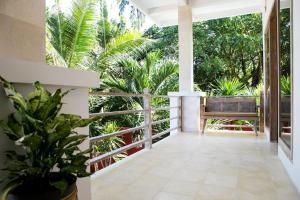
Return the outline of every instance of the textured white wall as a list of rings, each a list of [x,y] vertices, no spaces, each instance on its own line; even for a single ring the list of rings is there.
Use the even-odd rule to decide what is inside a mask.
[[[9,58],[15,58],[33,61],[44,62],[45,60],[45,0],[0,0],[0,57]]]

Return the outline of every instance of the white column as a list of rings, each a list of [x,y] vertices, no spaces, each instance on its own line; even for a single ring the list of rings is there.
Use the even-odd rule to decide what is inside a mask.
[[[179,66],[180,64],[179,71],[179,88],[180,92],[193,92],[193,42],[192,19],[192,10],[190,5],[185,5],[187,6],[182,6],[178,7],[178,24],[179,46]]]

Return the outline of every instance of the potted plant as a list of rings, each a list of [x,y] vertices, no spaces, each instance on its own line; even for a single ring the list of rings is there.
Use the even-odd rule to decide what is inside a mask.
[[[38,82],[34,83],[35,89],[26,98],[16,91],[12,85],[0,76],[0,83],[14,108],[14,112],[9,115],[6,121],[0,121],[0,127],[5,135],[13,142],[15,150],[11,150],[6,152],[7,159],[5,171],[7,171],[7,176],[1,181],[5,186],[1,194],[3,199],[16,200],[61,200],[59,199],[70,200],[77,199],[77,194],[76,181],[78,177],[85,177],[91,175],[86,171],[88,163],[90,149],[82,151],[78,146],[85,140],[87,136],[79,134],[74,129],[80,127],[84,127],[88,125],[99,118],[82,119],[80,116],[60,113],[63,104],[62,99],[69,91],[63,92],[59,89],[52,93],[48,91]]]

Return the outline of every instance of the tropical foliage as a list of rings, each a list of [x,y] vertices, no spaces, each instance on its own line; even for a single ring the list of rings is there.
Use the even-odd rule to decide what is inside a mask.
[[[93,157],[106,153],[119,148],[123,146],[124,145],[124,141],[119,137],[111,137],[106,139],[96,142],[92,144],[92,153]],[[116,122],[108,122],[101,126],[96,122],[95,122],[90,126],[92,135],[90,136],[95,136],[103,134],[110,134],[112,133],[120,130]],[[108,166],[114,162],[119,160],[125,157],[126,155],[125,153],[121,153],[114,156],[101,161],[101,166],[104,167]]]
[[[69,91],[63,92],[59,89],[52,93],[48,92],[38,81],[34,84],[35,90],[25,97],[18,93],[10,83],[0,77],[0,83],[16,111],[8,116],[7,122],[0,121],[0,127],[5,135],[10,139],[17,150],[11,150],[6,152],[7,159],[5,171],[9,174],[4,180],[6,183],[6,190],[12,190],[19,186],[27,193],[38,191],[46,191],[51,186],[56,188],[64,192],[71,180],[75,181],[77,177],[84,177],[90,174],[86,171],[89,150],[81,151],[78,146],[85,140],[87,136],[77,133],[74,129],[80,127],[84,127],[99,118],[82,119],[79,115],[64,114],[60,112],[63,104],[62,99]]]
[[[144,15],[138,10],[131,6],[128,1],[119,1],[120,15],[124,14],[126,7],[130,5],[132,22],[131,25],[136,30],[128,30],[123,17],[118,21],[113,21],[108,18],[108,12],[106,1],[102,0],[74,0],[68,12],[63,12],[60,7],[60,2],[56,1],[55,5],[47,10],[47,59],[48,63],[73,68],[77,68],[97,71],[100,77],[103,82],[97,90],[104,91],[135,93],[143,93],[145,88],[150,88],[150,94],[167,94],[167,91],[178,89],[178,63],[173,59],[163,59],[162,55],[159,50],[153,51],[154,41],[145,37],[138,31],[141,27],[144,20]],[[90,132],[91,136],[95,136],[110,133],[126,127],[134,127],[143,124],[143,115],[139,114],[133,114],[125,116],[108,117],[92,124],[90,127]],[[125,110],[143,107],[143,103],[142,98],[110,97],[90,97],[90,112]],[[124,145],[122,141],[119,137],[115,137],[108,140],[105,140],[93,145],[93,156],[96,156]],[[165,99],[156,99],[152,101],[154,106],[167,103]],[[162,118],[168,114],[163,111],[155,113],[155,118]],[[124,157],[124,155],[118,156],[103,163],[103,166],[109,165],[113,160]],[[142,131],[134,133],[135,139],[142,137]]]
[[[217,80],[216,86],[215,84],[213,87],[214,88],[212,91],[213,95],[220,96],[234,96],[241,95],[245,92],[245,88],[244,84],[239,81],[238,79],[234,79],[230,80],[226,78],[220,80]]]
[[[262,74],[262,29],[261,25],[262,23],[260,14],[253,14],[241,16],[194,23],[193,27],[194,45],[194,81],[202,91],[206,91],[210,92],[212,88],[219,79],[225,78],[232,79],[236,78],[246,86],[249,87],[254,87],[261,82]],[[154,26],[145,32],[145,36],[158,40],[156,47],[162,51],[165,57],[178,57],[178,30],[177,26],[161,28]]]
[[[150,52],[143,58],[138,59],[131,57],[122,59],[112,68],[108,70],[110,75],[108,79],[104,81],[104,84],[113,91],[132,93],[143,93],[145,88],[149,89],[150,94],[156,95],[161,94],[167,94],[168,91],[173,89],[176,90],[178,79],[178,64],[173,60],[162,60],[160,52]]]
[[[49,41],[47,45],[47,58],[49,63],[57,65],[62,66],[73,68],[79,66],[81,66],[84,59],[88,52],[93,48],[95,41],[96,26],[97,18],[96,13],[95,4],[93,0],[74,0],[71,7],[70,11],[71,12],[67,14],[62,12],[60,6],[59,1],[57,0],[53,8],[47,10],[47,40]]]
[[[55,6],[47,10],[47,59],[48,63],[98,72],[102,82],[96,90],[108,92],[143,93],[146,87],[152,95],[166,95],[168,91],[178,91],[178,30],[177,26],[160,28],[155,25],[141,33],[142,27],[146,17],[127,0],[115,0],[119,8],[119,19],[113,21],[109,16],[109,12],[105,0],[74,0],[69,12],[62,12],[58,0],[57,0]],[[194,75],[195,89],[205,91],[209,94],[225,96],[232,95],[253,95],[258,96],[262,88],[262,29],[261,14],[253,14],[243,16],[193,23],[194,41]],[[108,112],[120,110],[142,109],[144,100],[140,97],[120,97],[110,96],[108,97],[90,97],[90,112]],[[91,125],[91,135],[95,136],[116,131],[122,128],[140,126],[143,122],[143,115],[140,113],[123,116],[115,116],[107,117]],[[118,137],[93,146],[95,156],[123,145],[122,140]],[[166,99],[154,98],[150,100],[154,107],[168,104]],[[165,118],[169,115],[164,111],[152,113],[154,120]],[[153,127],[153,130],[158,132],[168,125]],[[142,131],[134,133],[136,139],[142,137]],[[124,15],[129,13],[130,23]]]
[[[107,18],[107,9],[105,6],[105,1],[99,0],[98,2],[93,0],[74,0],[69,12],[62,12],[58,0],[55,5],[47,10],[47,62],[51,64],[73,68],[91,69],[97,71],[103,75],[106,67],[112,64],[122,56],[134,53],[133,50],[140,51],[147,47],[145,47],[146,43],[152,43],[149,39],[143,38],[140,33],[126,30],[122,23],[110,22]],[[102,8],[100,11],[96,12],[98,4]]]
[[[140,30],[142,27],[145,21],[145,16],[141,11],[131,4],[130,4],[129,0],[117,0],[117,1],[119,5],[119,15],[122,16],[123,16],[125,11],[128,6],[130,6],[130,16],[131,24],[132,28]]]
[[[285,96],[287,96],[291,95],[291,81],[289,76],[283,76],[280,78],[281,88],[281,94]]]

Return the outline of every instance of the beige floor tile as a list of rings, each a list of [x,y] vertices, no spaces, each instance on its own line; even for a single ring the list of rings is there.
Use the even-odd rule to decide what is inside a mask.
[[[165,192],[182,195],[187,195],[192,196],[196,195],[199,189],[199,184],[190,182],[188,181],[180,181],[172,180],[163,188],[163,192]]]
[[[252,193],[256,194],[269,193],[267,192],[273,193],[275,192],[275,188],[272,183],[271,180],[267,180],[262,178],[259,178],[254,175],[252,176],[254,177],[239,177],[238,183],[238,187],[243,191]]]
[[[183,169],[176,171],[176,175],[174,176],[172,180],[177,181],[186,181],[188,182],[199,183],[204,181],[207,175],[207,172],[202,170],[188,169]]]
[[[208,174],[204,182],[204,184],[209,185],[211,185],[211,187],[218,186],[230,188],[237,188],[238,176],[236,175],[229,175],[214,173],[208,173]]]
[[[276,145],[267,143],[260,137],[250,136],[244,137],[240,135],[236,137],[228,135],[224,136],[220,134],[212,134],[201,136],[193,134],[185,133],[169,137],[157,144],[155,144],[153,149],[131,158],[120,162],[120,165],[110,170],[105,170],[97,176],[93,176],[91,182],[92,200],[208,200],[300,200],[300,196],[291,181],[281,163],[277,157],[277,149]]]
[[[120,193],[118,194],[118,198],[121,200],[151,200],[159,193],[159,189],[155,187],[147,187],[139,186],[133,185],[135,186],[129,186],[124,190]]]
[[[141,186],[142,187],[146,187],[157,188],[159,190],[163,188],[169,181],[169,179],[168,178],[164,178],[159,176],[154,176],[150,174],[144,174],[146,175],[142,176],[129,186],[132,187],[137,187]]]
[[[237,199],[240,200],[280,200],[278,199],[277,199],[276,194],[275,194],[271,192],[265,192],[255,193],[247,191],[239,191],[237,195]],[[283,198],[282,200],[284,200]]]
[[[194,200],[194,198],[190,196],[182,195],[175,194],[171,193],[161,192],[156,196],[155,196],[154,200]]]
[[[211,185],[205,185],[201,186],[196,196],[196,199],[199,200],[211,200],[209,199],[218,200],[235,200],[236,198],[236,194],[234,189],[231,189],[227,187],[222,187],[216,186],[212,187]]]

